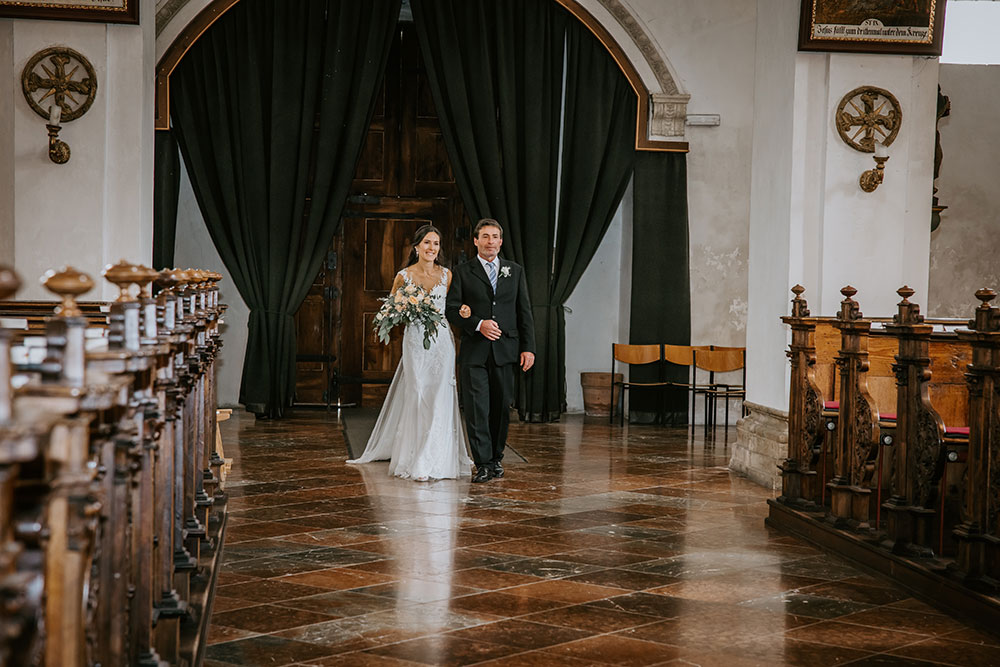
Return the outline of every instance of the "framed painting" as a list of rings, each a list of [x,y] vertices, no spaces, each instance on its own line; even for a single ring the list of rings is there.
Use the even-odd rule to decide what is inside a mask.
[[[57,20],[139,24],[139,5],[141,0],[0,0],[0,17],[5,18],[44,19]]]
[[[802,0],[800,20],[799,51],[828,51],[937,56],[941,55],[945,0]]]

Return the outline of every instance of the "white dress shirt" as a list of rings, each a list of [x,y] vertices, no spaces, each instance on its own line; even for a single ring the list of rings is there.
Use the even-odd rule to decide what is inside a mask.
[[[499,280],[500,259],[498,255],[491,261],[485,259],[481,255],[477,254],[477,258],[481,264],[488,277],[489,275],[489,271],[486,266],[492,264],[494,268],[494,272],[497,277],[498,282]],[[475,329],[478,333],[482,324],[483,320],[480,320]]]

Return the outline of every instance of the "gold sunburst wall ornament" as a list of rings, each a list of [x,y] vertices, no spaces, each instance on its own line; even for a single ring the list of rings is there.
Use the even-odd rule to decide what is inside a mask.
[[[839,135],[848,146],[860,152],[875,153],[875,143],[880,143],[887,147],[891,145],[898,134],[902,119],[902,112],[899,102],[892,93],[884,89],[871,86],[862,86],[847,93],[840,101],[835,116],[836,127]]]
[[[65,47],[49,47],[33,55],[23,69],[21,78],[23,94],[31,109],[47,121],[46,125],[49,137],[49,158],[60,165],[67,162],[70,156],[69,146],[58,138],[62,123],[78,119],[89,110],[96,96],[98,84],[95,70],[87,58],[75,50]]]
[[[863,86],[850,91],[841,99],[835,114],[835,124],[839,135],[846,144],[857,151],[874,154],[875,168],[863,172],[859,179],[859,185],[864,192],[871,193],[884,181],[885,163],[889,158],[886,148],[892,144],[898,134],[902,120],[902,112],[898,101],[892,93],[884,89],[871,86]]]

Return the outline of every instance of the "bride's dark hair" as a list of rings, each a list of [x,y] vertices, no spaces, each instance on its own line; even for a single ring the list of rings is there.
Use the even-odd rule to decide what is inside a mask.
[[[440,231],[433,224],[428,224],[422,226],[415,232],[410,252],[403,268],[405,268],[417,263],[418,259],[416,248],[428,233],[434,233],[438,235],[439,241],[443,241],[443,236]],[[441,253],[439,248],[439,252],[433,263],[439,265],[443,265],[441,261]]]

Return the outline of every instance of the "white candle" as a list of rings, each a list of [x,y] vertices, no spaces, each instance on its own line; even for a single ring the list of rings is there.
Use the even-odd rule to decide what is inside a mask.
[[[875,142],[874,151],[874,156],[881,158],[888,157],[886,146],[880,142]]]
[[[49,113],[49,125],[59,125],[61,118],[61,106],[57,104],[50,106]]]

